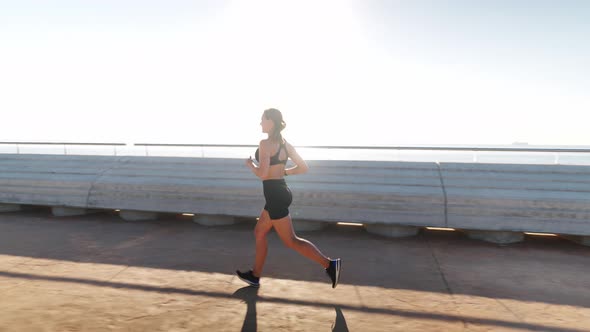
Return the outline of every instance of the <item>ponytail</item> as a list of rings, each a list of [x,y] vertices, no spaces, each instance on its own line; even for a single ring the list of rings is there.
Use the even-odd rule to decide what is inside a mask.
[[[283,141],[281,131],[286,127],[286,123],[283,120],[281,112],[278,109],[271,108],[264,111],[265,118],[272,120],[274,124],[273,132],[269,136],[272,141],[276,141],[280,143],[284,142]]]

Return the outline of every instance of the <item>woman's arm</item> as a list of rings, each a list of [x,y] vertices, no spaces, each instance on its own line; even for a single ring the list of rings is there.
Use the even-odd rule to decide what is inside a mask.
[[[255,165],[251,157],[246,160],[246,164],[257,177],[262,178],[267,177],[270,166],[270,160],[269,149],[268,145],[266,141],[262,140],[259,145],[259,166]]]
[[[290,159],[297,165],[295,166],[290,168],[286,168],[285,171],[285,175],[290,175],[301,174],[306,173],[309,169],[309,168],[306,162],[301,157],[290,143],[286,144]]]

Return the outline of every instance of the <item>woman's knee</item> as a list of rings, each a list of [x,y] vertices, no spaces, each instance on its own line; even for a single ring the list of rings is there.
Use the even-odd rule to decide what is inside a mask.
[[[261,239],[265,238],[268,233],[272,227],[272,223],[269,216],[268,211],[264,210],[263,210],[257,223],[254,229],[254,234],[256,238],[257,239],[261,238]]]
[[[255,228],[254,233],[254,237],[255,235],[256,240],[263,240],[265,239],[267,234],[268,234],[268,231],[265,230],[260,228]]]
[[[256,226],[254,230],[254,235],[257,240],[265,239],[271,228],[269,227],[265,227],[264,225],[260,224]]]

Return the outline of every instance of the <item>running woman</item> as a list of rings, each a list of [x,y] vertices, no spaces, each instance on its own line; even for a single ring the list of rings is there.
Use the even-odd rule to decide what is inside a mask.
[[[255,261],[253,269],[246,272],[236,271],[239,278],[254,287],[260,287],[260,280],[268,249],[267,235],[273,227],[287,247],[292,248],[300,254],[322,265],[332,281],[332,288],[336,287],[338,283],[341,269],[341,259],[331,259],[322,254],[316,246],[309,241],[296,236],[288,209],[292,201],[292,194],[283,176],[306,173],[308,169],[306,162],[301,158],[293,146],[285,141],[280,133],[286,125],[279,110],[271,108],[264,111],[261,121],[262,132],[268,134],[268,138],[260,141],[259,147],[256,151],[255,155],[258,165],[254,163],[251,157],[245,162],[254,174],[262,180],[264,197],[266,202],[255,228],[254,232],[256,243]],[[286,168],[286,163],[289,158],[295,163],[294,167]]]

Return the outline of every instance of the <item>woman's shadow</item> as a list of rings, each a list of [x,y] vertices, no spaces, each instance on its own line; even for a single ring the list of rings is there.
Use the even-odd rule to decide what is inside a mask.
[[[257,331],[257,320],[256,303],[258,299],[258,294],[259,288],[247,286],[239,289],[231,295],[242,300],[247,304],[247,311],[241,331],[244,332],[253,332]],[[332,332],[349,332],[343,313],[339,306],[335,306],[336,316],[335,322],[332,325]]]
[[[239,289],[231,295],[244,301],[247,305],[247,310],[243,325],[241,331],[246,332],[257,331],[257,324],[256,303],[258,299],[258,292],[259,288],[248,286],[246,286]]]
[[[343,314],[342,311],[339,306],[335,306],[336,316],[335,322],[332,326],[332,331],[335,332],[348,332],[349,330],[347,326],[347,324]]]

